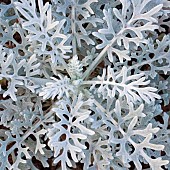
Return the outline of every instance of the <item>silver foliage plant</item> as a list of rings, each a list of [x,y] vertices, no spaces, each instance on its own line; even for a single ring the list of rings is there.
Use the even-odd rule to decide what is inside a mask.
[[[169,112],[161,109],[169,104],[170,94],[170,36],[166,30],[170,25],[170,1],[166,0],[52,0],[48,2],[41,0],[12,0],[7,4],[0,2],[0,114],[0,170],[37,170],[35,160],[40,162],[42,168],[50,168],[49,159],[57,169],[67,170],[75,168],[80,163],[83,170],[118,170],[135,169],[140,170],[145,169],[157,170],[170,169],[170,147]],[[4,82],[8,83],[5,87]]]

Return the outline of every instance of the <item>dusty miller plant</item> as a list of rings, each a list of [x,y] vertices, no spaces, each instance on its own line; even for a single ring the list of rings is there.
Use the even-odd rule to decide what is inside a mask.
[[[170,36],[167,30],[170,25],[170,2],[166,0],[52,0],[48,2],[41,0],[11,0],[10,3],[0,3],[0,130],[0,170],[37,170],[36,160],[41,164],[41,169],[54,167],[61,170],[73,169],[80,165],[83,170],[105,170],[148,169],[155,170],[170,169],[170,148],[169,111],[164,109],[169,104],[170,90]]]

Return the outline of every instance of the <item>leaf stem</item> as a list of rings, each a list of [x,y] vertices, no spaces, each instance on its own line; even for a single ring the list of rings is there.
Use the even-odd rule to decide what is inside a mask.
[[[122,83],[118,83],[107,81],[101,81],[103,80],[99,81],[94,81],[96,80],[92,81],[84,81],[80,84],[82,85],[86,85],[84,84],[89,85],[95,85],[93,84],[98,85],[96,84],[102,85],[100,84],[108,85],[117,86],[126,87],[127,85]],[[135,88],[134,86],[133,88]]]
[[[73,36],[72,40],[73,52],[73,56],[77,55],[76,39],[75,34],[76,34],[75,19],[76,19],[75,16],[76,18],[75,14],[76,10],[75,12],[75,4],[73,4],[71,14],[71,24],[72,36]]]
[[[82,77],[83,80],[86,79],[97,66],[102,60],[105,55],[105,54],[107,51],[113,44],[117,39],[119,35],[120,36],[126,29],[124,28],[123,27],[111,41],[100,53],[88,68],[85,72]]]
[[[29,134],[30,136],[33,132],[35,130],[42,124],[43,124],[44,121],[50,117],[52,117],[50,116],[54,113],[52,112],[48,112],[44,117],[44,119],[43,120],[39,120],[36,124],[34,124],[32,128],[29,129],[21,139],[21,140],[15,143],[8,151],[9,153],[13,151],[11,150],[14,150],[18,145],[18,148],[20,144],[21,145],[24,140],[28,137],[29,137]]]

